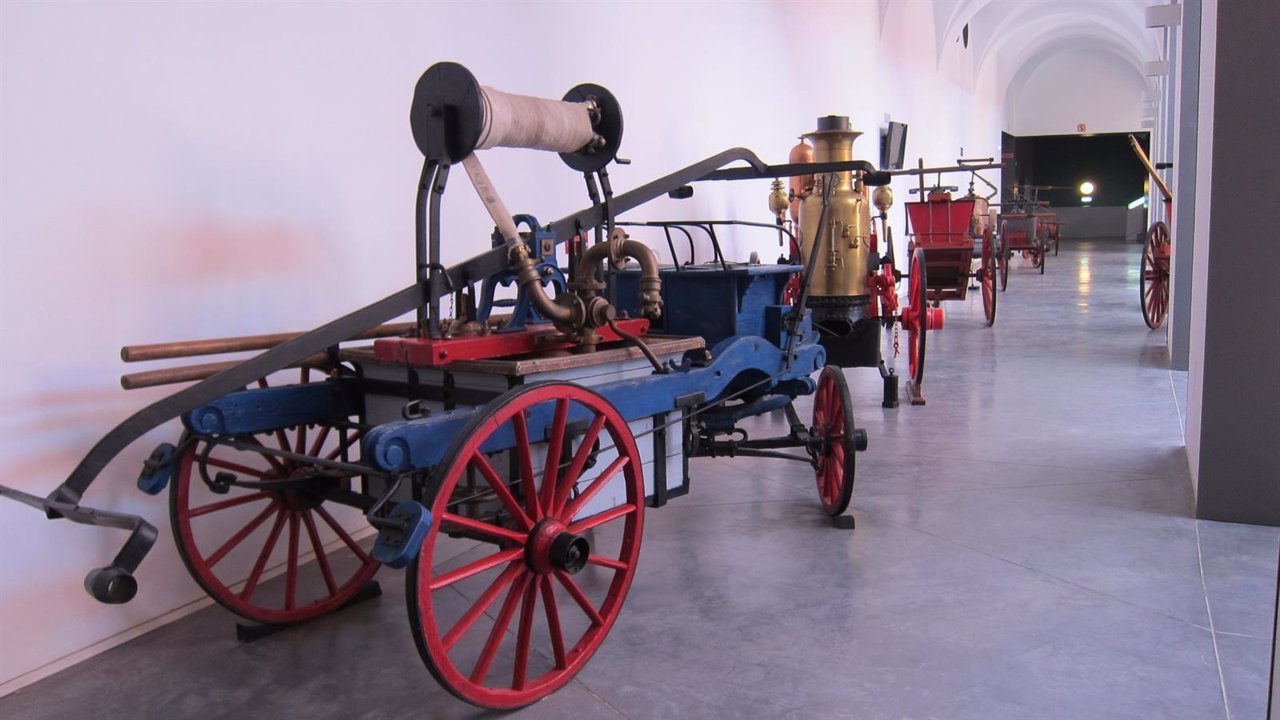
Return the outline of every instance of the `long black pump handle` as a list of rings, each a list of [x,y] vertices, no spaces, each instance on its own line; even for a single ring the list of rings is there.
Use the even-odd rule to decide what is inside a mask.
[[[116,455],[147,432],[191,409],[246,386],[263,377],[346,340],[363,331],[415,310],[434,299],[426,283],[418,283],[264,352],[140,410],[110,431],[94,445],[62,485],[48,497],[52,501],[77,504],[94,479]],[[613,198],[615,213],[631,209],[705,176],[728,163],[744,160],[760,170],[767,167],[749,150],[736,147]],[[506,248],[495,248],[449,268],[447,273],[451,282],[442,286],[459,287],[505,270],[509,266]],[[604,221],[601,208],[593,207],[574,213],[551,224],[557,242],[563,242],[583,229],[589,229]]]

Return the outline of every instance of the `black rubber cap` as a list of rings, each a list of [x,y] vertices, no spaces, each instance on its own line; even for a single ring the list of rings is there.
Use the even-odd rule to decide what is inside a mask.
[[[111,567],[105,567],[94,570],[87,574],[84,583],[86,590],[96,599],[100,602],[110,604],[122,604],[131,600],[136,594],[138,586],[136,581],[131,574],[121,568]]]

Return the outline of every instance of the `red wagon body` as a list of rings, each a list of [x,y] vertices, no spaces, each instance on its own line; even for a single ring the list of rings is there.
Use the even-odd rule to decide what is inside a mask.
[[[973,194],[954,200],[949,192],[944,190],[928,193],[926,200],[906,203],[914,245],[923,251],[927,269],[927,298],[935,304],[948,300],[965,300],[971,278],[981,283],[988,326],[994,323],[995,307],[994,283],[995,277],[994,244],[990,233],[986,200]],[[982,243],[981,268],[975,273],[970,268],[980,239]]]

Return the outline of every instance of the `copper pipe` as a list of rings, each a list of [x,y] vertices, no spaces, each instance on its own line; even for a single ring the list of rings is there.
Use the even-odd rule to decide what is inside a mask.
[[[298,332],[271,334],[127,346],[121,348],[121,357],[124,362],[134,362],[270,349],[302,335]],[[367,339],[405,334],[415,329],[417,324],[411,322],[384,324],[353,336],[351,340]]]
[[[126,390],[203,380],[217,373],[240,364],[240,361],[226,361],[162,369],[123,375],[120,379],[121,386]],[[330,359],[325,353],[317,353],[287,367],[305,367],[326,370],[332,367]]]
[[[548,297],[542,290],[542,278],[537,270],[536,263],[530,256],[524,243],[519,242],[510,245],[510,263],[516,274],[518,284],[526,293],[534,306],[542,316],[553,321],[557,327],[563,331],[571,333],[580,328],[585,314],[580,302],[573,304],[563,305]],[[571,296],[575,302],[576,297]]]

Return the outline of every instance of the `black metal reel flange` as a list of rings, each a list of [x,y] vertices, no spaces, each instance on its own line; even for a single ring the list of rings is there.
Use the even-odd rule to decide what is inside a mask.
[[[471,154],[477,144],[482,130],[484,114],[481,88],[474,75],[462,65],[451,62],[440,62],[427,69],[416,84],[410,112],[410,125],[415,142],[425,157],[446,164],[454,164]]]
[[[576,86],[565,94],[563,102],[592,102],[594,107],[591,113],[594,132],[603,139],[604,143],[585,152],[559,154],[562,160],[572,169],[586,173],[596,172],[602,169],[615,159],[620,148],[623,131],[623,119],[620,105],[615,96],[605,88],[595,84],[585,83]]]

